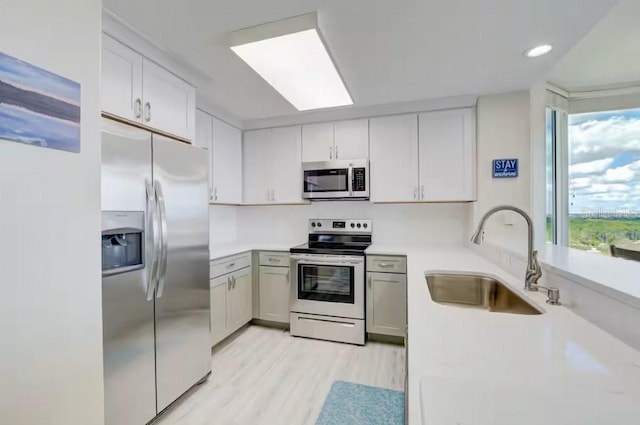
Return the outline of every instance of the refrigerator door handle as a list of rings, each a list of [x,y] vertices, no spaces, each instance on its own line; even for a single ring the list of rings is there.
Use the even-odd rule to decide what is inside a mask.
[[[148,270],[148,274],[146,277],[147,282],[146,297],[147,301],[153,300],[154,294],[156,288],[155,281],[155,272],[158,261],[158,224],[155,215],[156,206],[154,190],[152,183],[148,180],[145,180],[147,207],[147,230],[150,234],[151,243],[151,247],[148,251],[147,259],[148,257],[151,263],[147,265]]]
[[[167,228],[166,211],[166,207],[161,184],[156,179],[155,183],[156,193],[156,201],[159,207],[160,235],[161,244],[157,279],[158,281],[157,298],[161,298],[162,296],[165,284],[165,277],[167,265],[168,244],[168,240],[167,236],[168,232]]]

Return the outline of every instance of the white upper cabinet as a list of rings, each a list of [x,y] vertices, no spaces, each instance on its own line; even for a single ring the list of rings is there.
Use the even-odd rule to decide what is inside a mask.
[[[304,162],[317,161],[326,161],[334,159],[334,127],[333,123],[321,123],[302,126],[302,159]]]
[[[334,126],[334,154],[336,159],[358,159],[369,158],[369,119],[361,119],[359,120],[349,120],[336,122]]]
[[[370,119],[370,175],[371,185],[370,198],[372,202],[412,202],[418,200],[419,165],[418,160],[418,117],[414,114],[374,118]]]
[[[148,60],[138,53],[107,35],[103,35],[102,59],[101,104],[103,112],[188,140],[193,140],[195,136],[195,88],[163,68]]]
[[[242,132],[238,129],[214,117],[213,118],[212,171],[212,201],[217,203],[234,204],[242,203]]]
[[[302,201],[301,130],[300,126],[275,128],[272,131],[268,157],[271,165],[272,202],[283,203],[297,203]]]
[[[141,122],[142,117],[142,83],[143,61],[142,56],[110,37],[103,36],[102,57],[101,100],[102,110],[131,121]]]
[[[440,202],[471,201],[475,200],[476,169],[476,146],[474,110],[469,108],[424,113],[374,118],[370,119],[370,150],[371,202]]]
[[[243,151],[243,172],[244,202],[251,204],[296,203],[302,202],[301,139],[301,126],[249,131],[244,132]]]
[[[302,159],[304,162],[315,161],[323,161],[347,159],[361,159],[369,157],[369,119],[361,119],[357,120],[340,121],[333,123],[325,123],[304,125],[302,128]]]
[[[271,190],[270,167],[268,156],[268,150],[271,139],[271,129],[264,130],[246,131],[243,136],[243,199],[244,203],[257,204],[271,203]]]
[[[198,109],[196,112],[196,129],[195,138],[193,142],[194,145],[203,149],[208,149],[211,153],[213,142],[213,117],[207,113]]]
[[[238,129],[200,110],[196,110],[196,136],[194,142],[196,146],[208,150],[209,154],[209,199],[210,203],[234,204],[240,204],[242,200],[242,132]]]
[[[195,88],[187,83],[149,60],[143,59],[143,124],[189,140],[193,140],[195,131]]]
[[[212,154],[213,146],[213,117],[210,115],[200,110],[196,110],[196,127],[194,145],[208,151],[209,179],[209,201],[213,201],[213,176],[212,172],[213,168],[213,158]]]
[[[476,151],[475,136],[475,125],[473,109],[467,108],[425,113],[419,115],[420,186],[423,201],[466,201],[475,200]]]

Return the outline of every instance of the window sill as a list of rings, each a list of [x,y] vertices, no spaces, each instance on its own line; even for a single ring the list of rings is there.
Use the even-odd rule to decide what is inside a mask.
[[[544,249],[540,250],[539,257],[543,267],[558,275],[578,283],[595,291],[640,309],[640,262],[611,257],[595,253],[591,253],[567,247],[551,245],[547,245]]]

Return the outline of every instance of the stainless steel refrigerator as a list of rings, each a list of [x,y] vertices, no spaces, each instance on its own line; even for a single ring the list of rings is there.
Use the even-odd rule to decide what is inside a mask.
[[[102,193],[103,329],[105,396],[105,424],[110,425],[144,425],[192,387],[207,378],[211,371],[208,225],[208,164],[206,151],[141,129],[104,119],[102,135]]]

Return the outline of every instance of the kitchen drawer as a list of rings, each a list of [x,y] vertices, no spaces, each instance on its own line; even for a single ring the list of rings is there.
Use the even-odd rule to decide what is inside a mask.
[[[259,252],[259,265],[263,266],[290,267],[290,254],[287,252]]]
[[[406,273],[406,257],[402,256],[367,256],[367,271],[370,272],[395,273]]]
[[[215,260],[210,263],[210,279],[248,267],[251,265],[251,253],[247,252],[242,254]]]

